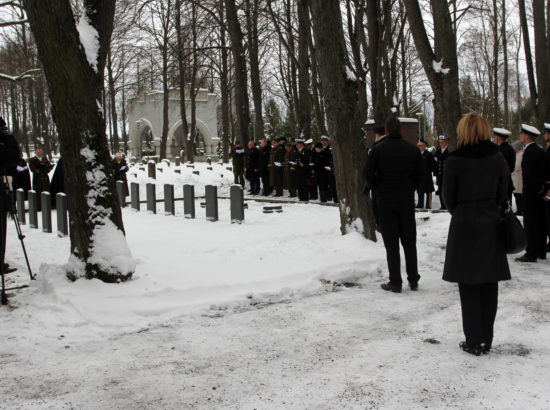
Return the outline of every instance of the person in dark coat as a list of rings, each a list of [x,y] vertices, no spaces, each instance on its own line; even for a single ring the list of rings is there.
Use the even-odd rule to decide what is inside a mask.
[[[29,167],[33,175],[33,179],[32,184],[33,190],[36,191],[38,198],[38,209],[40,209],[41,201],[40,202],[41,192],[45,191],[49,192],[51,187],[50,186],[49,172],[52,170],[53,166],[45,155],[44,156],[42,148],[38,147],[35,151],[35,156],[29,160]]]
[[[320,202],[327,202],[329,193],[330,173],[330,167],[331,161],[327,151],[324,150],[322,143],[316,143],[314,146],[315,156],[316,156],[314,168],[316,179],[317,184],[319,192],[319,196]]]
[[[435,190],[433,182],[433,174],[436,170],[436,162],[434,156],[430,151],[426,149],[426,141],[419,140],[417,144],[420,150],[422,159],[423,169],[423,177],[418,189],[418,202],[416,206],[418,208],[422,208],[431,209],[432,199],[432,193]]]
[[[28,191],[31,190],[31,178],[29,169],[27,163],[24,158],[20,158],[17,162],[16,169],[16,173],[13,180],[14,191],[16,191],[23,188],[25,201],[28,197]]]
[[[245,172],[245,151],[241,144],[240,140],[237,140],[231,152],[232,161],[233,167],[234,179],[234,183],[242,185],[244,188],[245,184],[244,174]]]
[[[309,172],[307,182],[308,180],[309,192],[309,198],[312,200],[316,200],[319,198],[317,176],[315,170],[315,165],[317,158],[317,153],[314,147],[314,143],[312,138],[310,138],[304,142],[309,159]]]
[[[254,195],[258,195],[260,192],[259,162],[259,156],[260,154],[253,141],[252,140],[248,142],[248,151],[246,167],[245,176],[249,180],[250,186],[250,194]]]
[[[284,186],[289,192],[289,197],[293,198],[297,196],[296,191],[296,168],[297,164],[296,159],[296,151],[291,142],[287,142],[285,145],[285,160],[283,164],[284,166]]]
[[[59,158],[54,170],[53,173],[50,186],[50,190],[51,198],[52,208],[56,209],[56,197],[57,193],[65,193],[64,182],[64,167],[62,158]]]
[[[378,207],[378,202],[376,199],[376,193],[373,187],[370,187],[367,182],[365,189],[365,194],[366,194],[371,196],[373,212],[376,222],[377,229],[380,233],[380,225]],[[367,157],[371,154],[372,148],[380,142],[384,137],[385,139],[386,133],[385,126],[381,125],[375,125],[373,130],[375,135],[375,139],[373,143],[369,148],[367,153]],[[366,166],[363,173],[366,174]]]
[[[547,232],[548,239],[550,239],[550,124],[546,123],[544,124],[545,132],[544,137],[546,145],[545,154],[546,163],[545,192],[543,199],[545,202],[545,213]],[[550,241],[549,241],[546,248],[546,253],[550,252]]]
[[[404,139],[401,134],[401,125],[397,117],[391,116],[386,123],[387,136],[374,146],[368,156],[365,171],[365,176],[368,186],[375,191],[378,204],[378,213],[383,241],[386,249],[389,277],[389,282],[380,286],[385,290],[400,293],[402,289],[402,284],[399,243],[401,241],[405,255],[407,277],[411,290],[417,290],[420,277],[418,270],[416,240],[415,203],[414,193],[421,180],[423,174],[421,157],[419,149],[414,145]]]
[[[7,212],[13,211],[13,198],[10,198],[10,187],[4,183],[9,182],[8,177],[15,177],[17,172],[17,162],[20,157],[20,151],[15,136],[8,131],[7,126],[3,118],[0,117],[0,178],[0,189],[2,189],[2,197],[0,201],[0,264],[1,268],[0,270],[2,274],[13,272],[18,269],[9,266],[5,261],[5,253],[7,226]]]
[[[296,139],[296,159],[297,165],[296,172],[296,176],[298,192],[298,197],[300,201],[309,201],[309,186],[307,181],[309,172],[309,153],[305,148],[303,139]]]
[[[333,200],[334,203],[338,203],[338,197],[336,187],[336,183],[334,169],[334,163],[333,158],[332,149],[330,145],[330,137],[323,135],[321,138],[321,143],[323,147],[323,152],[326,157],[325,163],[329,164],[325,166],[325,170],[327,171],[329,176],[328,193],[327,200]]]
[[[275,189],[275,194],[274,196],[278,197],[283,196],[283,192],[284,174],[283,165],[285,158],[285,151],[283,147],[287,140],[283,139],[275,139],[272,141],[272,145],[270,153],[269,166],[269,170],[270,182],[271,186]]]
[[[262,196],[269,196],[272,190],[270,183],[269,168],[270,151],[271,146],[265,138],[260,139],[259,158],[258,163],[259,169],[259,173],[262,183]]]
[[[512,132],[502,128],[493,128],[494,138],[494,143],[498,146],[500,151],[503,155],[505,159],[509,169],[510,173],[510,179],[508,182],[508,191],[507,195],[508,201],[512,202],[512,196],[514,189],[513,180],[512,182],[511,173],[515,170],[516,154],[512,146],[508,143],[508,139]]]
[[[515,260],[522,262],[537,262],[537,259],[546,259],[546,238],[545,215],[545,183],[546,161],[544,151],[535,141],[540,132],[534,127],[522,123],[520,139],[525,148],[522,161],[523,194],[524,214],[523,222],[527,237],[527,246],[525,254]]]
[[[459,344],[462,350],[477,355],[488,352],[492,346],[494,321],[496,316],[498,300],[498,281],[511,279],[501,228],[501,209],[506,200],[509,172],[503,156],[496,145],[491,142],[491,129],[488,121],[476,114],[468,114],[460,120],[457,129],[459,148],[449,156],[446,164],[443,197],[452,216],[449,229],[443,275],[443,280],[458,283],[461,303],[463,328],[466,340]]]
[[[447,209],[442,196],[442,192],[444,184],[444,175],[446,160],[449,155],[449,151],[447,148],[447,141],[445,136],[442,135],[438,137],[439,145],[434,156],[437,163],[436,168],[436,177],[437,189],[436,194],[440,197],[441,209]]]
[[[128,166],[126,160],[122,156],[121,152],[117,152],[112,162],[113,173],[113,177],[115,181],[122,181],[124,184],[124,188],[125,196],[129,196],[129,191],[127,177]]]

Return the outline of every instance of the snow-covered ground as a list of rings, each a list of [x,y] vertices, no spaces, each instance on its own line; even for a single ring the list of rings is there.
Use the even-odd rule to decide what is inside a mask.
[[[230,224],[228,200],[219,201],[220,222],[207,222],[197,200],[197,220],[184,219],[181,201],[176,216],[157,215],[125,209],[123,213],[129,246],[138,264],[132,281],[114,286],[84,279],[72,284],[65,279],[59,266],[68,261],[69,240],[22,226],[29,255],[37,279],[26,289],[10,293],[10,306],[0,307],[0,408],[44,408],[206,408],[283,409],[294,408],[550,408],[550,349],[547,342],[550,336],[550,261],[520,266],[510,257],[513,280],[501,284],[493,352],[478,358],[459,351],[457,344],[463,339],[457,286],[441,281],[449,214],[417,213],[420,291],[395,294],[382,291],[379,285],[388,279],[382,242],[370,243],[357,234],[340,236],[338,209],[311,204],[283,204],[284,213],[262,214],[262,204],[250,200],[243,225]],[[7,260],[20,269],[10,276],[9,285],[30,283],[12,221],[8,221]],[[165,170],[156,183],[187,184],[188,173],[173,175]],[[233,181],[209,179],[223,190]],[[201,170],[197,185],[209,183]],[[135,179],[146,182],[139,171]]]

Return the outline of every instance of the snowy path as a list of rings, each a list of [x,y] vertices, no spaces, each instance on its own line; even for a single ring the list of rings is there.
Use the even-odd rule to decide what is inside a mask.
[[[13,310],[0,309],[0,369],[1,408],[206,408],[297,408],[549,408],[550,349],[547,342],[550,335],[550,262],[524,266],[511,262],[513,280],[501,285],[500,306],[496,324],[494,353],[478,358],[462,353],[457,346],[462,337],[457,287],[440,280],[449,215],[432,215],[428,221],[420,219],[418,227],[421,286],[418,292],[405,291],[400,295],[384,293],[379,287],[386,277],[382,244],[369,244],[356,236],[338,237],[336,208],[287,205],[283,214],[264,217],[259,206],[252,205],[242,226],[128,212],[124,214],[130,246],[138,260],[138,270],[132,283],[113,287],[86,281],[68,285],[51,270],[40,271],[39,282],[11,297]],[[64,263],[67,240],[24,228],[32,260],[49,257],[53,263]],[[319,278],[357,283],[358,287],[346,288],[320,284]],[[15,244],[8,242],[8,258],[21,263]],[[200,263],[208,268],[196,271]],[[172,268],[179,263],[185,270]]]

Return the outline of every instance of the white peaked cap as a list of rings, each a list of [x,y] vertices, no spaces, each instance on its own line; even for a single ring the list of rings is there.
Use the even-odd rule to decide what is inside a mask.
[[[444,135],[440,135],[438,138],[438,140],[446,140],[446,137]]]
[[[544,123],[544,128],[546,131],[550,131],[550,124],[548,123]]]
[[[540,131],[536,128],[532,126],[526,124],[522,124],[521,127],[522,132],[523,132],[530,135],[536,136],[540,135]]]
[[[511,135],[511,133],[509,130],[502,128],[493,128],[493,133],[500,136],[505,137],[505,138]]]
[[[322,135],[321,138],[323,140],[330,140],[330,138],[328,136],[324,135]]]
[[[313,143],[313,139],[309,138],[311,139],[306,140],[305,143],[306,145],[309,144]]]

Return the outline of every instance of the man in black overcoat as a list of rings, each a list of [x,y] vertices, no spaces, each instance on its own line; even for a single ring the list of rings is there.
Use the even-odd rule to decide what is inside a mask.
[[[259,173],[262,183],[262,195],[266,196],[270,195],[272,190],[270,182],[269,167],[270,154],[271,146],[265,137],[260,140],[259,156],[258,165]]]
[[[426,142],[420,139],[417,144],[421,153],[423,168],[423,173],[422,180],[418,188],[418,199],[417,208],[422,208],[431,209],[432,197],[432,191],[434,193],[433,174],[436,170],[436,162],[434,156],[426,147]]]
[[[515,168],[516,158],[516,154],[512,146],[509,144],[508,139],[511,135],[510,131],[503,128],[493,128],[494,138],[494,143],[499,147],[499,151],[503,154],[507,164],[510,176],[508,182],[508,186],[507,199],[511,204],[514,187],[511,175]]]
[[[252,140],[248,142],[248,153],[247,157],[246,166],[245,177],[249,180],[250,184],[250,193],[253,195],[258,195],[260,191],[259,163],[259,151]]]
[[[305,148],[303,139],[296,139],[296,163],[297,161],[296,170],[296,177],[298,192],[298,197],[300,201],[309,201],[309,186],[307,181],[309,172],[309,152]]]
[[[525,146],[522,163],[523,194],[524,202],[524,226],[527,236],[528,242],[525,254],[515,260],[521,262],[537,262],[537,259],[546,259],[546,237],[545,214],[545,204],[544,200],[545,192],[545,186],[546,160],[544,151],[535,141],[540,132],[533,126],[522,124],[520,140]]]
[[[7,213],[13,209],[13,199],[8,179],[16,176],[16,170],[17,162],[20,157],[19,147],[15,138],[8,130],[4,119],[0,117],[0,189],[2,190],[0,200],[0,274],[10,273],[16,270],[15,268],[10,268],[8,264],[4,262],[7,226]]]
[[[392,116],[387,120],[386,125],[387,136],[373,147],[367,159],[365,170],[365,176],[368,186],[376,192],[381,232],[386,250],[389,274],[389,282],[380,286],[385,290],[400,293],[402,288],[399,242],[401,241],[405,254],[407,277],[411,290],[417,290],[419,278],[417,262],[415,209],[414,193],[421,180],[423,174],[421,154],[418,147],[403,139],[401,132],[401,125],[397,117]]]
[[[544,137],[546,145],[545,153],[546,163],[545,194],[543,199],[545,202],[545,214],[547,230],[547,235],[550,240],[550,124],[546,123],[544,124],[545,132]],[[550,241],[546,248],[547,253],[550,252]]]
[[[438,137],[439,145],[434,156],[437,162],[436,167],[436,181],[438,188],[436,192],[440,199],[441,209],[447,209],[447,208],[444,202],[442,193],[443,187],[444,174],[445,164],[447,159],[449,155],[449,151],[447,147],[447,141],[445,136],[441,135]]]
[[[28,191],[31,190],[31,178],[29,169],[25,159],[21,157],[18,159],[16,167],[16,174],[13,180],[13,188],[15,192],[19,189],[23,189],[24,195],[26,201],[28,196]]]

